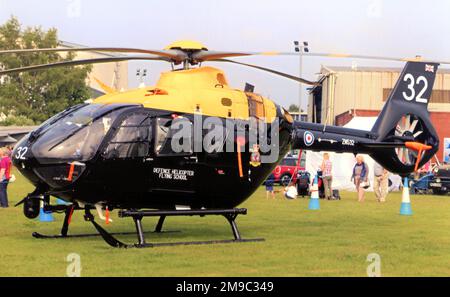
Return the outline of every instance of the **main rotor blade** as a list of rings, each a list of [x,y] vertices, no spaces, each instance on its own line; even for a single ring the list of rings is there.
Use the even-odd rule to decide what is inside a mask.
[[[450,61],[439,61],[429,60],[425,58],[419,56],[411,58],[395,57],[374,56],[366,55],[351,54],[333,53],[319,53],[309,52],[307,53],[302,53],[303,56],[321,57],[338,58],[349,58],[362,59],[375,60],[398,61],[404,62],[409,61],[418,61],[433,62],[441,64],[450,64]]]
[[[310,81],[305,79],[288,74],[271,69],[255,65],[239,62],[233,60],[223,59],[218,59],[216,60],[209,60],[212,62],[226,62],[236,64],[253,68],[272,73],[289,79],[294,80],[298,82],[310,85],[319,85],[319,83]]]
[[[125,56],[121,57],[111,57],[99,58],[76,60],[68,61],[64,61],[52,63],[28,66],[4,70],[0,70],[0,75],[30,71],[41,70],[49,68],[57,67],[72,66],[103,63],[116,62],[131,60],[158,60],[170,62],[171,61],[169,58],[154,56],[155,57],[149,56]]]
[[[335,53],[325,53],[303,52],[304,53],[296,52],[279,52],[275,51],[247,52],[233,52],[211,51],[199,51],[192,55],[193,60],[197,62],[207,61],[226,58],[232,57],[247,56],[255,55],[278,56],[305,56],[318,57],[341,58],[348,58],[361,59],[376,60],[399,61],[403,62],[410,61],[421,61],[434,62],[442,64],[450,64],[450,61],[429,61],[429,60],[419,56],[411,58],[397,57],[372,56],[370,55],[349,54]]]
[[[151,54],[169,58],[177,62],[181,62],[187,59],[187,55],[183,52],[179,50],[161,50],[141,49],[133,48],[99,47],[80,47],[76,48],[48,48],[26,49],[0,50],[0,54],[18,54],[25,53],[48,52],[72,52],[87,51],[110,52],[133,53]]]
[[[235,52],[213,51],[200,51],[192,54],[192,60],[196,61],[197,62],[209,61],[219,59],[244,56],[259,55],[273,56],[278,55],[287,56],[285,55],[292,56],[299,56],[299,53],[293,52],[275,52],[277,51],[269,52]]]

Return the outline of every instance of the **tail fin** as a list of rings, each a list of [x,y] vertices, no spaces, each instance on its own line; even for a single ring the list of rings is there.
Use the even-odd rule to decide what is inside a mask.
[[[117,92],[117,90],[109,86],[100,80],[95,77],[94,78],[94,79],[99,85],[106,93],[107,94],[109,94]]]
[[[389,149],[389,154],[383,149],[371,154],[374,159],[390,171],[405,174],[412,172],[417,165],[421,166],[431,159],[437,151],[439,147],[439,138],[430,120],[429,113],[427,108],[431,95],[437,71],[439,64],[435,63],[417,62],[407,62],[394,88],[390,94],[372,130],[377,137],[376,142],[405,142],[410,141],[419,142],[432,148],[423,152],[419,152],[406,147],[396,148]],[[416,164],[417,158],[420,158],[418,164]]]

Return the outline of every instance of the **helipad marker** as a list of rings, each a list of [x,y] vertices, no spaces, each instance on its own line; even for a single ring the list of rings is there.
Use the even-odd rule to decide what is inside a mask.
[[[409,190],[408,182],[408,178],[406,176],[404,179],[404,183],[402,195],[402,201],[400,211],[400,215],[411,215],[413,214],[411,206]]]
[[[318,176],[316,175],[314,179],[313,185],[311,189],[311,195],[308,208],[311,210],[319,210],[320,208],[319,200],[318,183]]]

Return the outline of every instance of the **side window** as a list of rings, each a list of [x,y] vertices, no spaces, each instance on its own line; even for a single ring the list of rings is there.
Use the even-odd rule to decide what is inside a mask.
[[[147,113],[133,113],[124,119],[116,131],[104,153],[105,158],[130,158],[143,157],[148,156],[152,131],[151,123],[151,119]]]
[[[260,96],[254,95],[256,94],[247,93],[248,102],[249,108],[249,116],[251,117],[255,117],[259,119],[263,118],[265,117],[264,110],[264,105],[263,100]]]
[[[287,159],[286,162],[287,160],[286,165],[289,166],[296,166],[296,160],[294,159]]]
[[[189,155],[193,154],[193,129],[192,124],[187,118],[180,118],[172,120],[171,118],[157,118],[155,128],[155,145],[154,147],[156,155],[160,156]]]

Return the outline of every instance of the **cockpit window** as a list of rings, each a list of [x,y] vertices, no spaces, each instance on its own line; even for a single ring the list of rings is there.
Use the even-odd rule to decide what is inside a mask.
[[[130,105],[116,104],[89,104],[70,112],[58,119],[47,128],[43,132],[32,146],[32,151],[34,155],[42,163],[48,163],[70,161],[86,161],[92,158],[96,152],[102,140],[119,114],[121,109]]]
[[[31,132],[31,140],[35,139],[38,136],[46,132],[51,126],[53,124],[58,120],[63,117],[72,112],[88,104],[79,104],[68,108],[58,113],[50,118],[44,122],[35,130]]]
[[[193,125],[188,119],[181,117],[176,119],[166,118],[156,118],[155,145],[154,149],[157,156],[185,156],[193,154]]]
[[[127,158],[144,157],[148,156],[151,137],[151,119],[148,114],[141,112],[131,114],[126,118],[125,118],[117,129],[117,131],[109,143],[103,154],[104,157],[109,159],[114,158]]]
[[[169,135],[170,126],[172,122],[171,119],[165,118],[157,118],[156,123],[155,147],[155,151],[158,155],[159,154],[161,153],[164,147],[169,147],[170,140]]]

